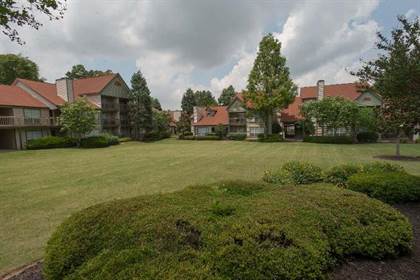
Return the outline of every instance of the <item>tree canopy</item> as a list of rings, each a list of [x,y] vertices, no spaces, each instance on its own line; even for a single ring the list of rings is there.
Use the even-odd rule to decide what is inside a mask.
[[[387,38],[384,34],[378,32],[378,40],[376,44],[378,55],[376,58],[364,63],[360,70],[353,74],[359,77],[361,86],[368,90],[378,93],[383,99],[383,104],[381,112],[381,119],[386,123],[385,127],[394,130],[398,136],[397,151],[396,151],[399,156],[399,136],[404,132],[413,133],[415,126],[420,123],[420,30],[420,21],[418,17],[411,21],[401,15],[398,19],[400,25],[391,32],[391,37]]]
[[[70,79],[76,79],[92,77],[96,77],[114,73],[111,71],[113,70],[100,71],[102,70],[87,70],[84,65],[80,64],[78,64],[73,66],[71,70],[66,73],[65,76]]]
[[[157,99],[159,98],[151,97],[152,99],[152,108],[153,108],[159,111],[162,111],[162,108],[159,100]]]
[[[21,78],[33,80],[40,80],[38,67],[36,63],[30,60],[30,59],[19,54],[18,55],[12,54],[4,54],[0,56],[0,84],[11,85],[16,78]]]
[[[233,99],[235,95],[235,90],[233,86],[231,84],[230,86],[222,90],[222,92],[218,100],[219,105],[221,105],[226,106],[230,104]]]
[[[189,87],[183,95],[181,103],[181,107],[182,111],[190,115],[193,113],[193,107],[196,106],[196,102],[195,95],[194,91],[190,88]]]
[[[182,98],[181,105],[181,109],[185,112],[190,115],[193,113],[193,107],[196,106],[206,107],[207,106],[217,105],[216,99],[214,97],[211,92],[207,90],[196,91],[194,92],[190,87],[184,94]]]
[[[288,106],[293,100],[297,93],[297,88],[290,77],[289,69],[286,65],[286,58],[281,55],[281,43],[270,34],[264,36],[259,45],[259,49],[252,69],[249,75],[247,89],[244,95],[245,100],[253,104],[252,110],[259,114],[263,119],[265,124],[265,135],[272,133],[272,118],[275,110],[279,110]]]
[[[24,44],[24,41],[20,38],[19,33],[16,28],[16,26],[28,26],[38,30],[41,25],[37,18],[40,15],[46,15],[51,20],[57,20],[62,18],[66,9],[65,0],[2,0],[0,3],[0,28],[3,34],[9,37],[10,40],[18,42],[20,44]]]

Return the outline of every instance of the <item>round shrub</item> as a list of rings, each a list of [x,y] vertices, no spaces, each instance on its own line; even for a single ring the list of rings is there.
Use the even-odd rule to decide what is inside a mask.
[[[111,134],[106,134],[102,136],[106,137],[109,144],[110,145],[116,145],[120,144],[120,140],[119,137]]]
[[[329,185],[320,185],[280,188],[259,183],[233,182],[222,182],[204,186],[194,186],[172,194],[146,196],[110,202],[91,207],[73,215],[57,228],[47,244],[44,265],[44,275],[47,280],[60,279],[246,279],[315,279],[326,278],[327,271],[344,258],[354,256],[378,259],[388,256],[397,256],[410,250],[412,239],[412,230],[407,218],[391,207],[377,200],[373,200],[364,195]]]
[[[68,137],[48,136],[29,140],[27,144],[26,148],[30,150],[41,149],[62,148],[72,147],[76,145],[76,140],[72,138]]]
[[[110,146],[110,143],[107,137],[103,136],[90,136],[92,137],[83,138],[81,141],[80,146],[83,148],[102,148]]]
[[[308,162],[291,161],[285,163],[279,170],[273,171],[266,171],[263,177],[263,179],[265,182],[277,184],[294,184],[298,185],[303,184],[309,184],[322,181],[323,177],[321,168],[312,164]]]
[[[414,176],[409,174],[398,172],[389,172],[387,173],[361,173],[351,176],[348,181],[348,188],[354,191],[365,193],[369,196],[383,201],[389,203],[395,203],[416,201],[420,201],[420,177]]]
[[[359,143],[375,143],[378,141],[379,135],[375,132],[361,132],[357,134],[357,139]]]

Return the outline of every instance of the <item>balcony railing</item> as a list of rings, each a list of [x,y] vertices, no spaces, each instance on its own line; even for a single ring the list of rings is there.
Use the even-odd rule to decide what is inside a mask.
[[[232,118],[230,119],[229,120],[229,124],[232,125],[237,125],[241,126],[246,125],[246,119],[244,118]]]
[[[59,125],[58,118],[29,118],[10,116],[0,116],[0,127],[38,127],[53,126],[57,126]]]

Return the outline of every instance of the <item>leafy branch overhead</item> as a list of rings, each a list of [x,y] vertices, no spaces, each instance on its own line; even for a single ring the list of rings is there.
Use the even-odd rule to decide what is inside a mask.
[[[0,0],[0,28],[3,34],[9,37],[13,41],[23,44],[25,43],[21,38],[17,29],[17,27],[28,26],[38,30],[43,24],[36,18],[37,14],[42,14],[47,16],[51,20],[58,20],[62,18],[66,9],[66,0],[24,0],[20,1],[16,0]]]

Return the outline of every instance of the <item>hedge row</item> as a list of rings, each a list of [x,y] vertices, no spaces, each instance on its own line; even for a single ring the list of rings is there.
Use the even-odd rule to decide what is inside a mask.
[[[278,134],[271,134],[266,136],[263,134],[258,134],[257,137],[257,141],[260,142],[283,142],[284,140],[282,136]]]
[[[349,136],[305,136],[303,140],[303,142],[317,143],[336,144],[351,144],[353,143],[353,139]]]
[[[48,136],[47,136],[35,139],[28,140],[26,148],[30,150],[41,149],[63,148],[73,147],[77,145],[77,140],[73,138],[68,137]]]
[[[233,279],[326,279],[329,269],[347,257],[359,257],[379,259],[389,256],[396,256],[409,252],[413,238],[410,224],[404,216],[390,206],[357,193],[329,185],[317,185],[279,188],[273,185],[235,181],[214,183],[207,186],[194,186],[175,193],[163,194],[113,201],[88,208],[71,216],[57,229],[48,242],[45,255],[43,272],[46,280],[71,279],[206,279],[210,280]]]

